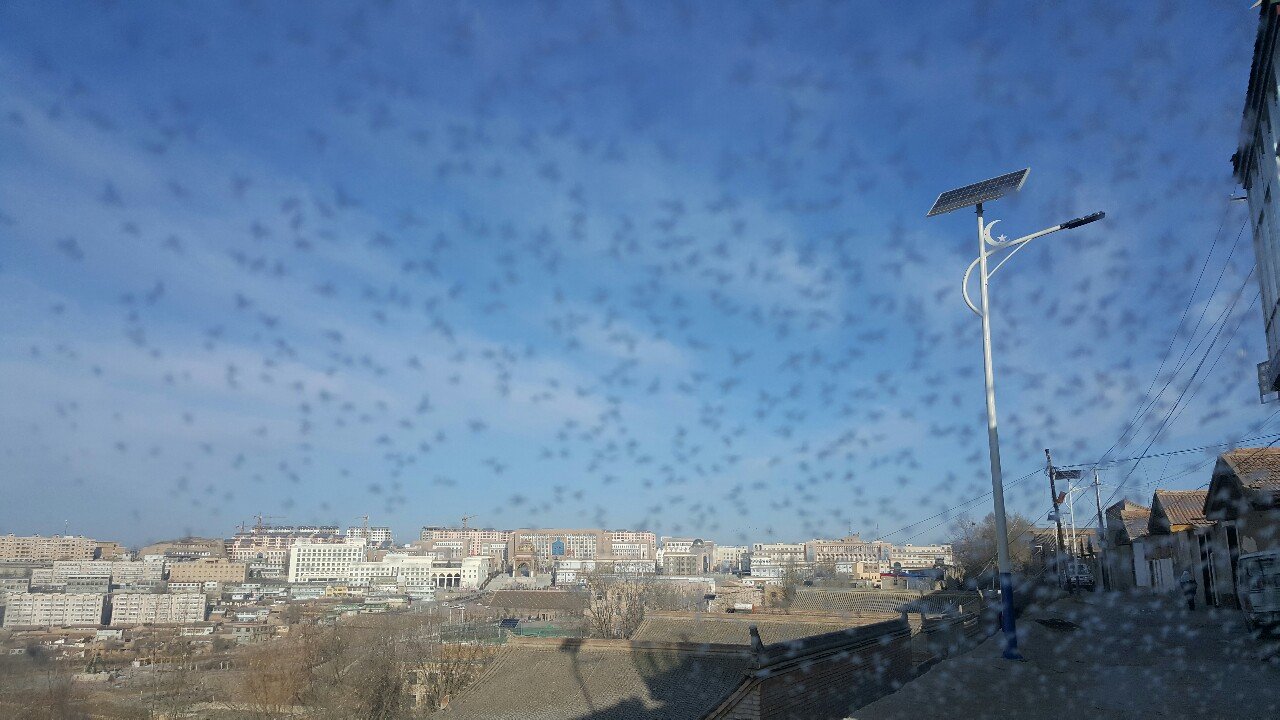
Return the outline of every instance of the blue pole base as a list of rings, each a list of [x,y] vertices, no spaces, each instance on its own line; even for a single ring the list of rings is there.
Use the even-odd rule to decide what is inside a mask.
[[[1003,657],[1010,660],[1022,660],[1023,658],[1018,652],[1013,600],[1013,585],[1011,573],[1004,572],[1000,574],[1001,600],[1001,622],[1004,640]]]

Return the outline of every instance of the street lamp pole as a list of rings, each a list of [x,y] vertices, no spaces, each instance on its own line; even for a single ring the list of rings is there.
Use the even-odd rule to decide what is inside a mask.
[[[988,258],[989,254],[987,228],[984,223],[982,202],[976,205],[978,226],[980,287],[981,319],[990,469],[993,492],[995,527],[1000,588],[1002,629],[1005,641],[1003,656],[1007,659],[1021,659],[1017,646],[1016,629],[1013,602],[1013,589],[999,442],[995,393],[990,318]],[[967,283],[965,289],[967,301]]]
[[[1101,219],[1105,214],[1096,213],[1012,240],[1006,240],[1003,235],[996,239],[991,236],[992,229],[998,221],[984,222],[982,203],[976,203],[980,245],[978,258],[970,264],[963,281],[963,293],[966,305],[981,318],[982,326],[989,450],[1001,600],[1001,616],[1004,641],[1003,656],[1007,659],[1021,659],[1017,644],[1013,599],[1013,585],[1008,532],[1003,488],[994,385],[993,360],[990,321],[989,280],[1010,258],[1030,241],[1060,230],[1074,228]],[[975,307],[968,294],[968,280],[976,266],[980,276],[980,307]],[[1010,250],[994,268],[988,269],[990,255],[1001,248]]]
[[[1011,256],[1032,240],[1060,230],[1074,228],[1100,219],[1105,215],[1098,213],[1073,220],[1017,239],[1007,240],[1002,236],[994,240],[990,234],[997,221],[984,222],[982,202],[976,204],[979,234],[979,256],[970,264],[963,281],[963,296],[969,308],[980,317],[982,327],[989,451],[1001,600],[1001,621],[1005,641],[1003,654],[1006,659],[1021,659],[1017,644],[1013,599],[1013,585],[999,443],[994,383],[993,359],[990,320],[989,280]],[[976,307],[968,295],[968,281],[975,267],[979,271],[980,307]],[[1000,248],[1011,250],[993,268],[989,268],[989,257]]]
[[[1021,659],[1017,646],[1013,599],[1013,584],[1001,466],[994,384],[993,359],[990,321],[989,280],[1013,256],[1032,240],[1061,230],[1076,228],[1103,218],[1105,213],[1095,213],[1008,241],[1003,235],[994,240],[990,234],[997,221],[984,222],[983,203],[1019,191],[1030,171],[1026,169],[942,193],[927,216],[942,214],[971,205],[975,206],[978,226],[979,254],[966,270],[962,282],[962,295],[967,307],[981,318],[984,364],[985,394],[988,425],[988,437],[1001,601],[1001,623],[1005,641],[1002,655],[1007,659]],[[980,308],[973,303],[968,288],[970,276],[976,267],[980,275]],[[989,257],[998,250],[1009,250],[993,268],[989,268]]]

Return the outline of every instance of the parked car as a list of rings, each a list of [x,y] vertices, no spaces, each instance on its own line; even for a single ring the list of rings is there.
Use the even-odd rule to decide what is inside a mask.
[[[1073,588],[1091,590],[1095,588],[1095,580],[1091,568],[1087,563],[1080,561],[1069,562],[1066,569],[1065,582],[1068,588]]]
[[[1239,556],[1237,568],[1237,594],[1249,628],[1261,634],[1271,634],[1280,628],[1280,548]]]

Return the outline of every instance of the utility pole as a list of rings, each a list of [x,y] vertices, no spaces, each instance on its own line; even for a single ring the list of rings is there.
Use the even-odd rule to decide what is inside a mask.
[[[1075,489],[1072,482],[1072,478],[1068,478],[1068,489],[1066,497],[1070,520],[1070,542],[1068,556],[1073,568],[1079,547],[1076,532],[1076,525],[1074,517],[1074,495]]]
[[[1094,481],[1093,486],[1095,493],[1095,501],[1097,513],[1097,528],[1099,563],[1099,568],[1104,590],[1110,590],[1109,575],[1106,560],[1106,546],[1103,517],[1100,496],[1100,484],[1096,467],[1093,472]]]
[[[1046,448],[1045,451],[1050,488],[1056,526],[1057,548],[1055,559],[1055,572],[1060,586],[1064,583],[1063,566],[1064,533],[1061,520],[1059,504],[1059,496],[1056,489],[1056,480],[1050,450]]]

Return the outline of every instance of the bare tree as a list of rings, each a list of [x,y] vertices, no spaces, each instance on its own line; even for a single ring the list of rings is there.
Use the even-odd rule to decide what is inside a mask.
[[[974,522],[966,517],[959,518],[953,525],[950,540],[955,560],[966,578],[976,578],[995,567],[996,555],[996,536],[994,515],[989,514],[980,522]],[[1034,526],[1032,522],[1023,516],[1013,513],[1008,516],[1007,524],[1011,564],[1015,572],[1023,572],[1030,566],[1033,552],[1031,542]]]
[[[643,621],[647,591],[646,585],[643,581],[598,573],[586,573],[583,578],[589,594],[587,616],[591,638],[629,638]]]
[[[307,654],[308,649],[301,638],[289,638],[271,643],[254,646],[245,650],[243,683],[241,688],[240,699],[256,717],[266,719],[280,717],[296,706],[301,704],[315,668],[310,664],[315,658]]]

